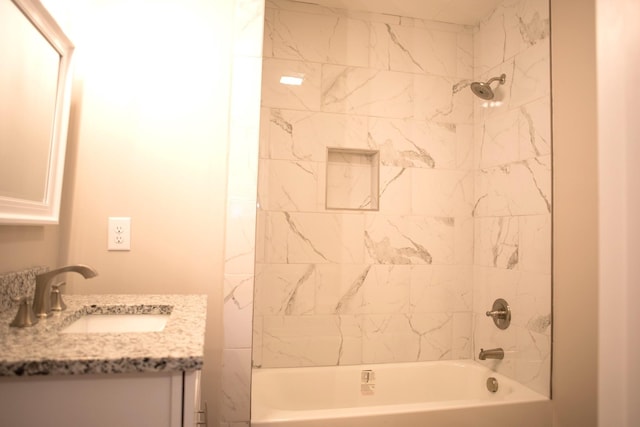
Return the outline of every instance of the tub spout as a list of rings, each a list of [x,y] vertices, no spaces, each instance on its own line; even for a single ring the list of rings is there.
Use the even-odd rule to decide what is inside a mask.
[[[504,351],[502,348],[498,348],[485,350],[481,348],[479,355],[479,359],[481,360],[492,359],[500,359],[500,360],[504,358]]]
[[[50,292],[51,283],[56,276],[62,273],[69,272],[76,272],[80,274],[85,278],[89,278],[97,276],[98,272],[89,266],[77,264],[63,267],[44,273],[36,275],[36,284],[33,305],[33,311],[37,317],[48,317],[51,313],[51,308],[49,292]]]

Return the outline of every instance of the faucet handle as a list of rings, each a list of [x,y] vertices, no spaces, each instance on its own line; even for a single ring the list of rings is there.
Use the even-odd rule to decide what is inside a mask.
[[[506,310],[494,310],[490,311],[486,311],[486,316],[489,317],[497,318],[501,319],[505,319],[508,314],[508,311]]]
[[[485,313],[487,317],[491,317],[493,320],[495,325],[500,329],[507,329],[511,322],[511,309],[508,303],[504,299],[500,298],[495,300],[492,306],[492,310],[488,311]]]
[[[56,284],[53,284],[50,296],[51,304],[51,311],[62,311],[66,309],[66,305],[63,300],[60,292],[60,288],[66,285],[66,282],[60,282]]]
[[[14,319],[10,324],[11,327],[27,327],[35,325],[38,321],[38,319],[34,313],[31,305],[26,297],[19,298],[19,306],[18,311]]]

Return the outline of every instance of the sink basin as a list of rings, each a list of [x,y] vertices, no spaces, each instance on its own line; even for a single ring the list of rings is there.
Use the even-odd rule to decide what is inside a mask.
[[[169,318],[169,314],[89,314],[83,316],[60,331],[63,333],[120,333],[143,332],[158,332],[163,330]]]

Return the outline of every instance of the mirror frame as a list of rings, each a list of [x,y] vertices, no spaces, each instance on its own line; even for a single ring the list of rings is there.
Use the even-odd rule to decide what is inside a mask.
[[[37,0],[9,0],[13,2],[34,27],[34,30],[39,32],[60,55],[54,115],[52,126],[52,137],[50,143],[50,152],[44,198],[41,202],[0,196],[0,224],[57,224],[59,219],[66,148],[71,102],[72,74],[71,69],[74,46],[44,6]]]

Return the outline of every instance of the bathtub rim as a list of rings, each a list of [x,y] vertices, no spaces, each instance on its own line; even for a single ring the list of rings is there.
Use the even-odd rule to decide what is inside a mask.
[[[454,360],[386,363],[320,367],[252,368],[251,413],[251,422],[266,426],[276,423],[283,423],[311,421],[324,421],[340,419],[355,419],[370,416],[380,416],[391,415],[398,416],[402,414],[413,415],[424,413],[465,409],[476,409],[500,406],[511,407],[518,404],[547,402],[551,399],[504,375],[494,371],[490,368],[471,359]],[[481,370],[485,374],[497,377],[499,381],[508,381],[516,384],[525,392],[526,398],[504,399],[499,400],[475,399],[462,399],[430,402],[390,404],[336,408],[306,409],[300,410],[292,409],[288,410],[259,407],[255,402],[255,391],[253,377],[254,373],[261,373],[267,375],[275,375],[279,372],[293,373],[298,372],[302,369],[316,371],[331,369],[359,370],[384,368],[393,369],[393,364],[405,367],[416,364],[424,365],[443,364],[464,368]]]

